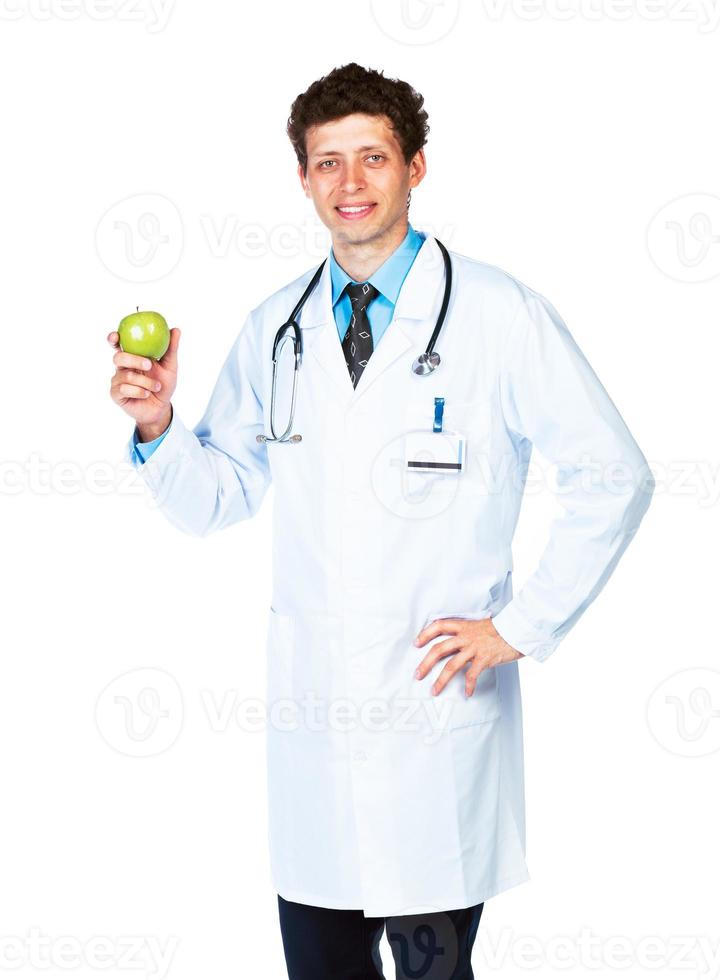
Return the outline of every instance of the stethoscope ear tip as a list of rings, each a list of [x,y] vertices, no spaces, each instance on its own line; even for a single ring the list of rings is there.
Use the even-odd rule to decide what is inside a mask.
[[[280,442],[287,442],[296,443],[300,442],[303,438],[301,434],[294,434],[288,437],[278,437],[276,438],[270,437],[264,434],[257,434],[256,439],[257,443]]]

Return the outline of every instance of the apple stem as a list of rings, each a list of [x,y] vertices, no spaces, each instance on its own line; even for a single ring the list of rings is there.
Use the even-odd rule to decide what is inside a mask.
[[[139,312],[139,306],[136,306],[136,311]]]

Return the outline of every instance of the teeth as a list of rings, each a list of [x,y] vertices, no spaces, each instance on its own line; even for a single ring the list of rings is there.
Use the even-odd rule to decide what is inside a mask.
[[[342,212],[355,213],[366,210],[373,205],[366,205],[368,206],[350,207],[343,207],[339,208]]]

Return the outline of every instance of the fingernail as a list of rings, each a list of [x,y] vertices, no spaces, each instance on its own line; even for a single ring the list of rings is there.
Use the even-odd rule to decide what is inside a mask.
[[[420,679],[421,675],[421,672],[419,668],[417,670],[416,668],[414,675],[416,679]]]
[[[143,362],[143,368],[148,371],[151,367],[151,363],[148,359]]]
[[[154,388],[156,391],[160,390],[161,386],[161,383],[157,382],[156,382],[154,386]]]

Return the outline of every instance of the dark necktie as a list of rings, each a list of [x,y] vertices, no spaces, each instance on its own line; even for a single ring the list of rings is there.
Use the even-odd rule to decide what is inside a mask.
[[[353,387],[355,388],[366,365],[373,351],[373,343],[370,325],[367,314],[367,308],[373,298],[379,295],[379,291],[371,284],[367,282],[359,284],[347,283],[346,291],[350,297],[352,306],[352,313],[342,342],[342,346]]]

